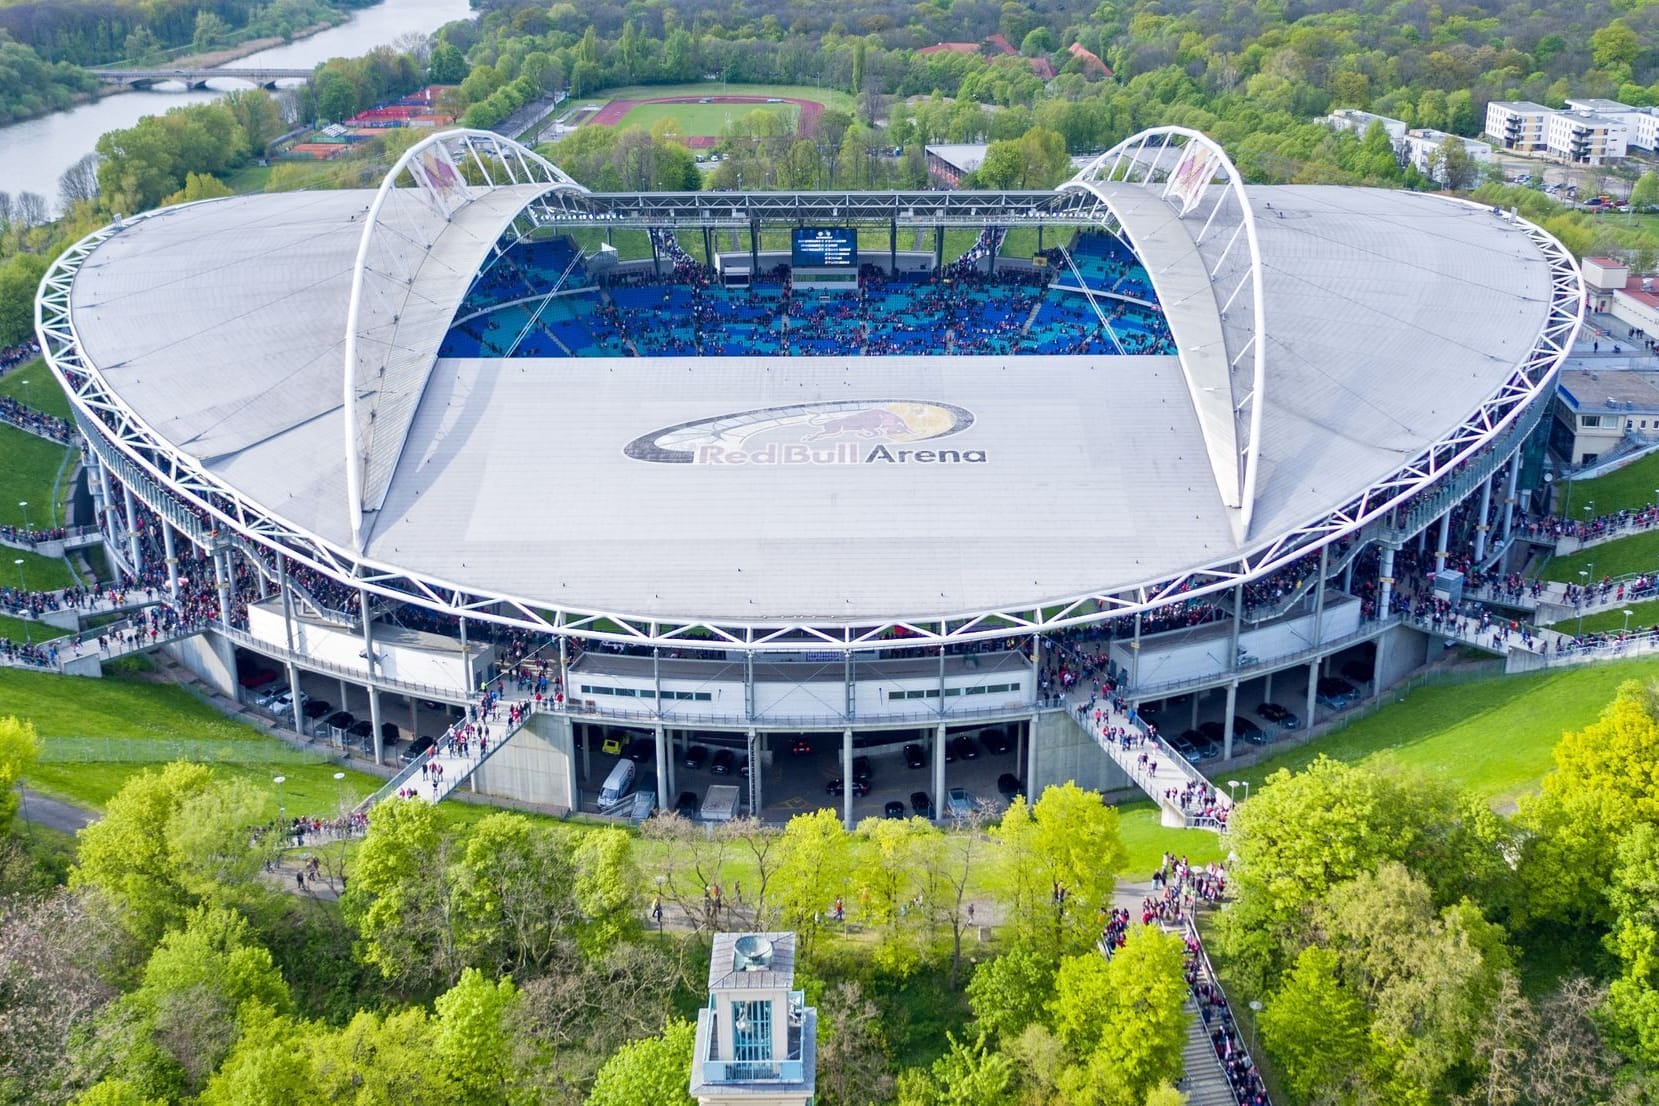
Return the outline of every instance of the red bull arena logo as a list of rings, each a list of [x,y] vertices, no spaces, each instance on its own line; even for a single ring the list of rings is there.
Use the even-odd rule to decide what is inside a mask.
[[[636,460],[658,463],[748,466],[760,465],[944,464],[985,463],[988,457],[983,449],[945,448],[921,445],[960,434],[974,425],[973,413],[955,405],[911,400],[852,400],[792,405],[751,410],[684,423],[643,435],[625,446],[625,455]]]

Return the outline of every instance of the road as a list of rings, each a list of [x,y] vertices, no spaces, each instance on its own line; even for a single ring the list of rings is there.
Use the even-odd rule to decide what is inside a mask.
[[[99,815],[97,811],[82,807],[43,795],[28,788],[23,788],[20,814],[29,823],[71,835],[98,819]]]

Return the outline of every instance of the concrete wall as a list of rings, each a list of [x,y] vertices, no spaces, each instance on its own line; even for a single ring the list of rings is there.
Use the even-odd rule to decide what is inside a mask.
[[[574,772],[573,747],[570,720],[561,716],[538,714],[517,734],[497,751],[475,773],[478,789],[486,794],[569,810],[573,805]]]
[[[212,630],[162,647],[181,664],[220,692],[234,698],[237,693],[236,671],[233,644]]]
[[[1030,794],[1040,794],[1043,788],[1072,781],[1087,789],[1110,791],[1134,786],[1127,776],[1066,712],[1050,711],[1039,715],[1031,737],[1033,751],[1028,783]]]
[[[463,657],[457,644],[443,649],[426,649],[377,637],[373,645],[380,660],[377,673],[384,678],[435,687],[462,689],[469,686]],[[363,641],[359,631],[296,617],[294,621],[294,643],[296,651],[336,666],[364,670],[363,681],[367,680]],[[249,605],[249,633],[281,649],[286,647],[287,638],[280,607],[272,603]],[[475,672],[484,670],[492,657],[489,652],[474,657]]]
[[[1400,626],[1388,631],[1377,639],[1378,657],[1378,673],[1377,690],[1390,687],[1407,678],[1430,658],[1430,654],[1439,652],[1442,639],[1412,627]]]

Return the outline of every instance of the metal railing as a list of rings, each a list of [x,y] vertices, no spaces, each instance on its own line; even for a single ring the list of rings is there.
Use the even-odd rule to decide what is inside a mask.
[[[1198,997],[1198,983],[1207,983],[1222,1000],[1218,1007],[1212,1003],[1212,1009],[1218,1009],[1224,1023],[1232,1020],[1232,1004],[1226,1000],[1225,992],[1210,960],[1192,914],[1188,912],[1184,922],[1184,936],[1197,961],[1198,973],[1192,985],[1192,993],[1202,1012],[1204,1005]],[[1244,1036],[1233,1022],[1234,1055],[1241,1059],[1248,1069],[1259,1073],[1259,1067],[1247,1048]],[[1212,1045],[1208,1050],[1221,1072],[1235,1103],[1245,1106],[1247,1099],[1228,1075],[1227,1069]],[[1271,1106],[1264,1087],[1259,1093],[1248,1094],[1248,1103]]]
[[[1446,510],[1460,502],[1480,483],[1490,476],[1509,459],[1512,448],[1517,447],[1530,434],[1542,417],[1546,404],[1534,403],[1510,428],[1489,442],[1482,453],[1423,492],[1406,507],[1395,512],[1393,525],[1384,524],[1378,531],[1378,537],[1391,542],[1402,543],[1410,539]]]
[[[796,1060],[752,1061],[730,1061],[706,1060],[701,1063],[704,1084],[763,1083],[771,1082],[784,1083],[801,1083],[804,1078],[804,1062]]]
[[[1136,700],[1163,698],[1183,691],[1199,689],[1265,674],[1270,671],[1310,661],[1331,651],[1362,643],[1405,621],[1405,616],[1393,614],[1387,617],[1363,621],[1360,630],[1338,637],[1322,639],[1305,649],[1269,658],[1251,658],[1249,662],[1211,674],[1155,683],[1141,682],[1127,689]]]

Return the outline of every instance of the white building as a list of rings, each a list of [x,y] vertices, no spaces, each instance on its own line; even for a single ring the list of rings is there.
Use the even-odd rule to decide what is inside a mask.
[[[1436,152],[1448,138],[1459,142],[1472,161],[1483,166],[1492,160],[1493,148],[1491,144],[1477,139],[1469,139],[1432,129],[1416,129],[1408,132],[1404,139],[1404,153],[1410,164],[1416,167],[1420,172],[1439,183],[1445,183],[1435,163]]]
[[[1556,113],[1551,109],[1531,101],[1493,101],[1488,104],[1485,133],[1493,138],[1498,146],[1519,153],[1543,153],[1546,149],[1547,120]]]
[[[1407,125],[1404,121],[1356,109],[1345,108],[1335,110],[1321,120],[1332,129],[1351,132],[1363,136],[1373,124],[1381,124],[1397,150],[1406,139]]]
[[[815,1097],[815,1009],[804,1004],[804,993],[793,988],[796,935],[788,932],[738,934],[728,932],[714,934],[709,975],[707,1007],[699,1011],[689,1090],[701,1106],[723,1106],[740,1103],[750,1106],[807,1106]]]
[[[1609,160],[1623,158],[1626,154],[1628,128],[1619,119],[1584,111],[1565,111],[1550,114],[1546,122],[1546,153],[1551,158],[1572,164],[1596,166]]]
[[[1626,130],[1626,146],[1648,150],[1659,148],[1659,114],[1653,108],[1633,107],[1620,102],[1601,98],[1589,98],[1575,99],[1569,98],[1566,102],[1568,109],[1575,112],[1585,112],[1613,120],[1623,125]]]

